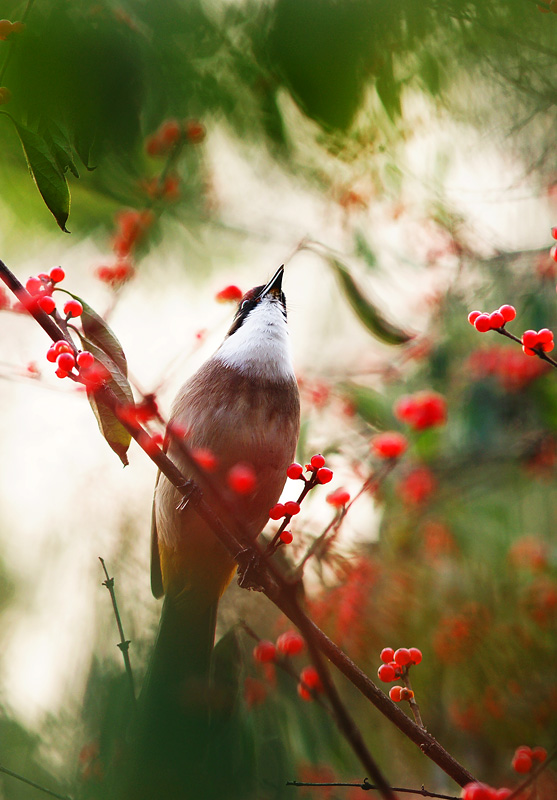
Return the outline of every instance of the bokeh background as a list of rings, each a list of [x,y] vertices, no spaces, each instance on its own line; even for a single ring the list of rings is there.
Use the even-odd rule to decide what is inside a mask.
[[[136,394],[155,391],[164,414],[180,384],[219,346],[235,309],[214,300],[229,283],[247,289],[266,280],[284,262],[292,347],[304,405],[298,460],[323,451],[336,477],[305,504],[283,556],[294,565],[336,512],[325,500],[329,490],[344,487],[354,496],[377,463],[368,444],[374,432],[397,429],[409,436],[409,451],[377,490],[358,499],[335,539],[307,565],[306,594],[314,617],[373,678],[382,646],[418,646],[425,654],[413,680],[426,726],[473,774],[497,786],[513,784],[511,755],[519,744],[550,746],[556,732],[557,567],[555,546],[557,391],[554,372],[494,333],[478,334],[466,321],[468,311],[513,303],[519,312],[512,331],[555,326],[555,263],[549,254],[557,207],[554,137],[556,92],[557,18],[546,4],[529,2],[330,0],[107,2],[39,0],[25,4],[5,1],[1,14],[26,25],[0,40],[0,84],[9,90],[0,109],[0,256],[22,280],[60,264],[67,274],[64,284],[106,317],[125,349]],[[44,356],[49,343],[37,325],[2,299],[0,353],[0,763],[77,798],[102,796],[103,751],[109,714],[117,715],[123,672],[115,626],[98,556],[113,575],[138,683],[155,633],[160,606],[149,592],[149,529],[154,467],[133,444],[126,470],[102,439],[84,395],[57,378]],[[320,706],[299,699],[295,680],[253,662],[250,636],[239,634],[243,658],[234,661],[242,724],[255,743],[256,780],[229,790],[231,797],[281,798],[303,792],[284,785],[291,779],[361,779],[359,766]],[[455,791],[456,787],[341,679],[338,685],[391,783]],[[223,600],[219,636],[244,618],[261,637],[273,639],[288,626],[271,605],[232,586]],[[415,432],[394,416],[393,404],[407,393],[436,391],[447,399],[447,424]],[[168,120],[178,120],[184,133],[179,148],[158,152],[152,142]],[[148,212],[148,221],[127,248],[122,248],[122,212]],[[32,798],[37,791],[2,776],[0,797]],[[312,791],[302,796],[357,799],[353,790]],[[351,286],[339,280],[339,263],[362,293],[357,310]],[[47,200],[45,204],[29,170],[26,155]],[[547,774],[541,798],[556,790]],[[288,484],[284,498],[294,499],[298,487]]]

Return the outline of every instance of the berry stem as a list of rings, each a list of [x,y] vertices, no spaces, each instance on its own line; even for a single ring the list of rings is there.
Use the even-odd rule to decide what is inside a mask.
[[[285,782],[287,786],[304,787],[349,787],[360,788],[363,790],[377,790],[377,787],[369,783],[366,777],[363,782],[359,783],[337,782],[311,782],[289,781]],[[433,798],[440,800],[459,800],[457,796],[438,793],[429,791],[422,787],[420,789],[397,787],[392,787],[393,792],[413,794],[424,797]]]
[[[547,758],[533,769],[531,771],[525,780],[518,785],[507,798],[506,800],[514,800],[522,796],[523,790],[535,781],[538,777],[549,765],[549,763],[557,757],[557,745],[553,750],[548,753]]]
[[[419,706],[415,699],[414,693],[413,695],[408,701],[415,721],[418,726],[425,730],[426,730],[425,726],[422,720]],[[413,692],[408,672],[407,666],[403,671],[401,679],[404,684],[406,688]]]
[[[290,523],[292,516],[287,514],[284,518],[275,535],[267,547],[265,554],[268,557],[272,556],[281,545],[280,536]],[[309,479],[304,478],[305,483],[296,502],[300,505],[307,495],[318,483],[316,476],[317,470],[315,470]]]

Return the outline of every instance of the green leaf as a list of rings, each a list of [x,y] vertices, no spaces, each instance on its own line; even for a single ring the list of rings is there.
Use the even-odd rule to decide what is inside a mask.
[[[59,226],[64,232],[68,232],[66,227],[70,206],[70,194],[67,181],[48,145],[44,138],[26,128],[11,117],[14,124],[22,145],[30,171],[47,207],[54,216]]]
[[[125,379],[127,376],[127,361],[122,347],[119,341],[104,319],[97,314],[82,298],[66,290],[59,289],[80,302],[83,307],[83,312],[81,316],[81,320],[85,337],[86,337],[88,346],[92,344],[101,351],[106,354],[119,370]]]
[[[380,73],[378,74],[376,82],[376,90],[382,104],[391,120],[395,123],[400,117],[402,112],[400,98],[400,88],[394,77],[392,60],[388,59],[383,65]]]
[[[347,267],[336,259],[328,258],[329,262],[334,269],[346,297],[352,308],[365,327],[377,338],[387,344],[404,344],[414,337],[386,320],[377,308],[362,292],[352,277]]]
[[[65,174],[69,169],[76,178],[80,177],[73,159],[73,152],[66,136],[60,128],[51,120],[41,133],[48,145],[51,152],[54,157],[61,172]]]

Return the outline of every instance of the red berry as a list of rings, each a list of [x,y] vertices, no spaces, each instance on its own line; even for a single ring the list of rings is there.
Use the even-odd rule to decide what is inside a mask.
[[[174,119],[169,119],[162,124],[157,134],[160,141],[168,147],[176,143],[179,139],[181,135],[181,127],[178,121]]]
[[[46,357],[47,361],[48,361],[52,363],[56,362],[56,361],[58,354],[55,347],[51,346],[47,352]]]
[[[551,352],[554,348],[554,342],[552,341],[550,342],[541,344],[541,348],[543,352]]]
[[[194,448],[191,452],[192,457],[201,469],[207,472],[214,472],[217,468],[218,464],[218,460],[215,454],[207,448]],[[187,431],[182,431],[181,437],[178,431],[173,430],[174,435],[180,438],[186,438],[187,434]]]
[[[71,371],[75,365],[75,358],[73,353],[63,352],[57,358],[57,364],[59,368],[67,372]]]
[[[406,437],[399,432],[388,431],[374,436],[371,440],[371,448],[379,458],[398,458],[406,451],[408,444]]]
[[[547,328],[542,328],[537,333],[538,341],[543,344],[553,342],[554,338],[554,334],[551,330]]]
[[[321,454],[317,454],[312,456],[310,463],[313,468],[317,470],[324,466],[325,462],[325,458]]]
[[[334,507],[339,508],[343,507],[349,502],[350,498],[350,494],[345,489],[339,488],[331,493],[326,497],[326,501]]]
[[[196,120],[190,120],[185,122],[185,134],[188,140],[193,143],[197,143],[203,140],[206,134],[204,126]]]
[[[498,789],[492,789],[491,792],[490,800],[506,800],[514,792],[509,788],[503,787]]]
[[[297,690],[298,694],[303,700],[312,702],[313,698],[311,694],[304,684],[298,683]]]
[[[492,329],[496,329],[500,328],[504,325],[505,321],[503,315],[498,311],[494,311],[489,315],[490,323]]]
[[[491,321],[489,315],[482,313],[476,318],[474,322],[474,326],[478,332],[486,332],[491,329]]]
[[[285,655],[292,656],[299,654],[305,647],[305,641],[301,635],[295,631],[289,630],[279,636],[276,642],[277,650]]]
[[[323,685],[316,668],[310,665],[303,669],[300,674],[300,681],[308,688],[317,691],[323,691]]]
[[[215,300],[218,302],[238,302],[242,299],[243,295],[242,290],[238,286],[234,285],[228,285],[217,293],[215,296]]]
[[[390,682],[395,680],[396,676],[394,668],[389,664],[382,664],[378,670],[378,676],[381,681],[386,682]]]
[[[538,746],[531,749],[531,757],[541,763],[547,759],[547,749]]]
[[[83,351],[77,355],[77,364],[80,369],[87,369],[93,366],[95,360],[93,354],[88,351]]]
[[[401,687],[400,698],[402,700],[409,700],[413,698],[414,694],[413,690],[403,687],[402,689]]]
[[[278,520],[286,515],[285,505],[278,503],[269,510],[269,518],[273,520]]]
[[[67,316],[72,317],[76,317],[80,316],[83,312],[83,306],[78,300],[72,299],[67,302],[64,306],[64,312]]]
[[[510,322],[516,318],[516,309],[512,305],[504,304],[499,309],[499,313],[502,315],[505,322]]]
[[[60,267],[54,267],[50,270],[49,279],[54,283],[59,283],[65,278],[65,274],[64,270]]]
[[[285,544],[290,544],[293,540],[293,536],[291,532],[287,530],[284,530],[280,535],[280,540]]]
[[[421,651],[417,648],[410,647],[409,650],[410,656],[411,654],[412,663],[416,665],[420,663],[422,660],[423,656]]]
[[[325,467],[321,467],[323,468],[318,469],[316,474],[317,482],[321,484],[325,484],[330,482],[333,477],[333,471]]]
[[[38,299],[38,304],[42,311],[48,314],[50,314],[55,310],[56,306],[54,299],[49,295],[44,295]]]
[[[300,506],[297,502],[293,501],[287,501],[284,505],[285,511],[287,515],[292,516],[297,515],[300,511]]]
[[[235,493],[243,495],[252,493],[256,486],[257,482],[257,477],[252,467],[248,464],[242,463],[237,463],[228,473],[227,478],[227,482],[229,486]]]
[[[532,767],[532,759],[531,755],[526,752],[518,750],[515,754],[512,761],[512,766],[514,770],[518,773],[522,774],[526,773],[530,771]]]
[[[412,657],[409,650],[406,648],[400,648],[395,651],[394,656],[394,661],[400,666],[406,666],[412,662]]]
[[[475,325],[475,320],[483,313],[477,310],[473,310],[475,311],[470,312],[468,316],[468,320],[471,325]]]
[[[393,660],[394,656],[394,648],[386,647],[381,651],[380,656],[381,660],[385,663],[389,663]]]
[[[63,352],[68,352],[73,353],[73,349],[67,341],[63,340],[58,340],[53,346],[55,350],[57,355]]]
[[[523,348],[522,348],[524,353],[529,356],[536,356],[536,352],[533,349],[523,346]]]
[[[401,692],[403,687],[399,686],[393,686],[390,690],[389,692],[389,696],[392,701],[396,702],[400,702],[401,700]]]
[[[522,344],[526,347],[531,349],[536,347],[538,342],[538,335],[536,331],[532,330],[528,330],[523,333],[522,338]]]
[[[59,378],[64,378],[68,376],[68,373],[64,370],[59,368],[55,371],[55,375]]]
[[[253,658],[260,663],[265,663],[273,661],[276,659],[276,648],[273,642],[266,640],[260,640],[253,650]]]
[[[287,470],[287,477],[293,480],[297,480],[302,476],[303,472],[303,466],[300,464],[295,462],[290,465]]]
[[[557,239],[557,227],[552,227],[551,230],[551,234],[552,238]]]
[[[473,782],[468,784],[463,788],[462,795],[462,800],[493,800],[493,795],[491,787],[479,782]]]
[[[37,277],[30,277],[26,282],[26,288],[28,292],[32,295],[36,295],[42,290],[43,286],[43,282]]]

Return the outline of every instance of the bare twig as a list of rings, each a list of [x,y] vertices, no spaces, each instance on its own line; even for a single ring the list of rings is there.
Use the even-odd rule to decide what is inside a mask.
[[[69,795],[62,795],[51,790],[19,774],[7,768],[0,764],[0,772],[3,773],[44,793],[59,800],[73,800]]]
[[[134,682],[129,653],[129,649],[130,641],[125,638],[123,627],[117,603],[114,587],[114,577],[110,577],[107,570],[104,559],[99,557],[106,579],[103,584],[109,592],[118,629],[120,636],[120,641],[117,646],[121,650],[125,666],[125,669],[128,679],[132,701],[135,707],[136,700]]]
[[[316,783],[312,782],[289,781],[285,784],[288,786],[303,787],[349,787],[360,788],[365,791],[377,790],[377,787],[367,781],[367,779],[360,783],[338,782],[320,782]],[[405,793],[419,795],[423,797],[434,798],[438,800],[459,800],[459,798],[453,795],[448,795],[429,791],[422,787],[421,789],[400,787],[393,787],[393,791],[400,793]]]

